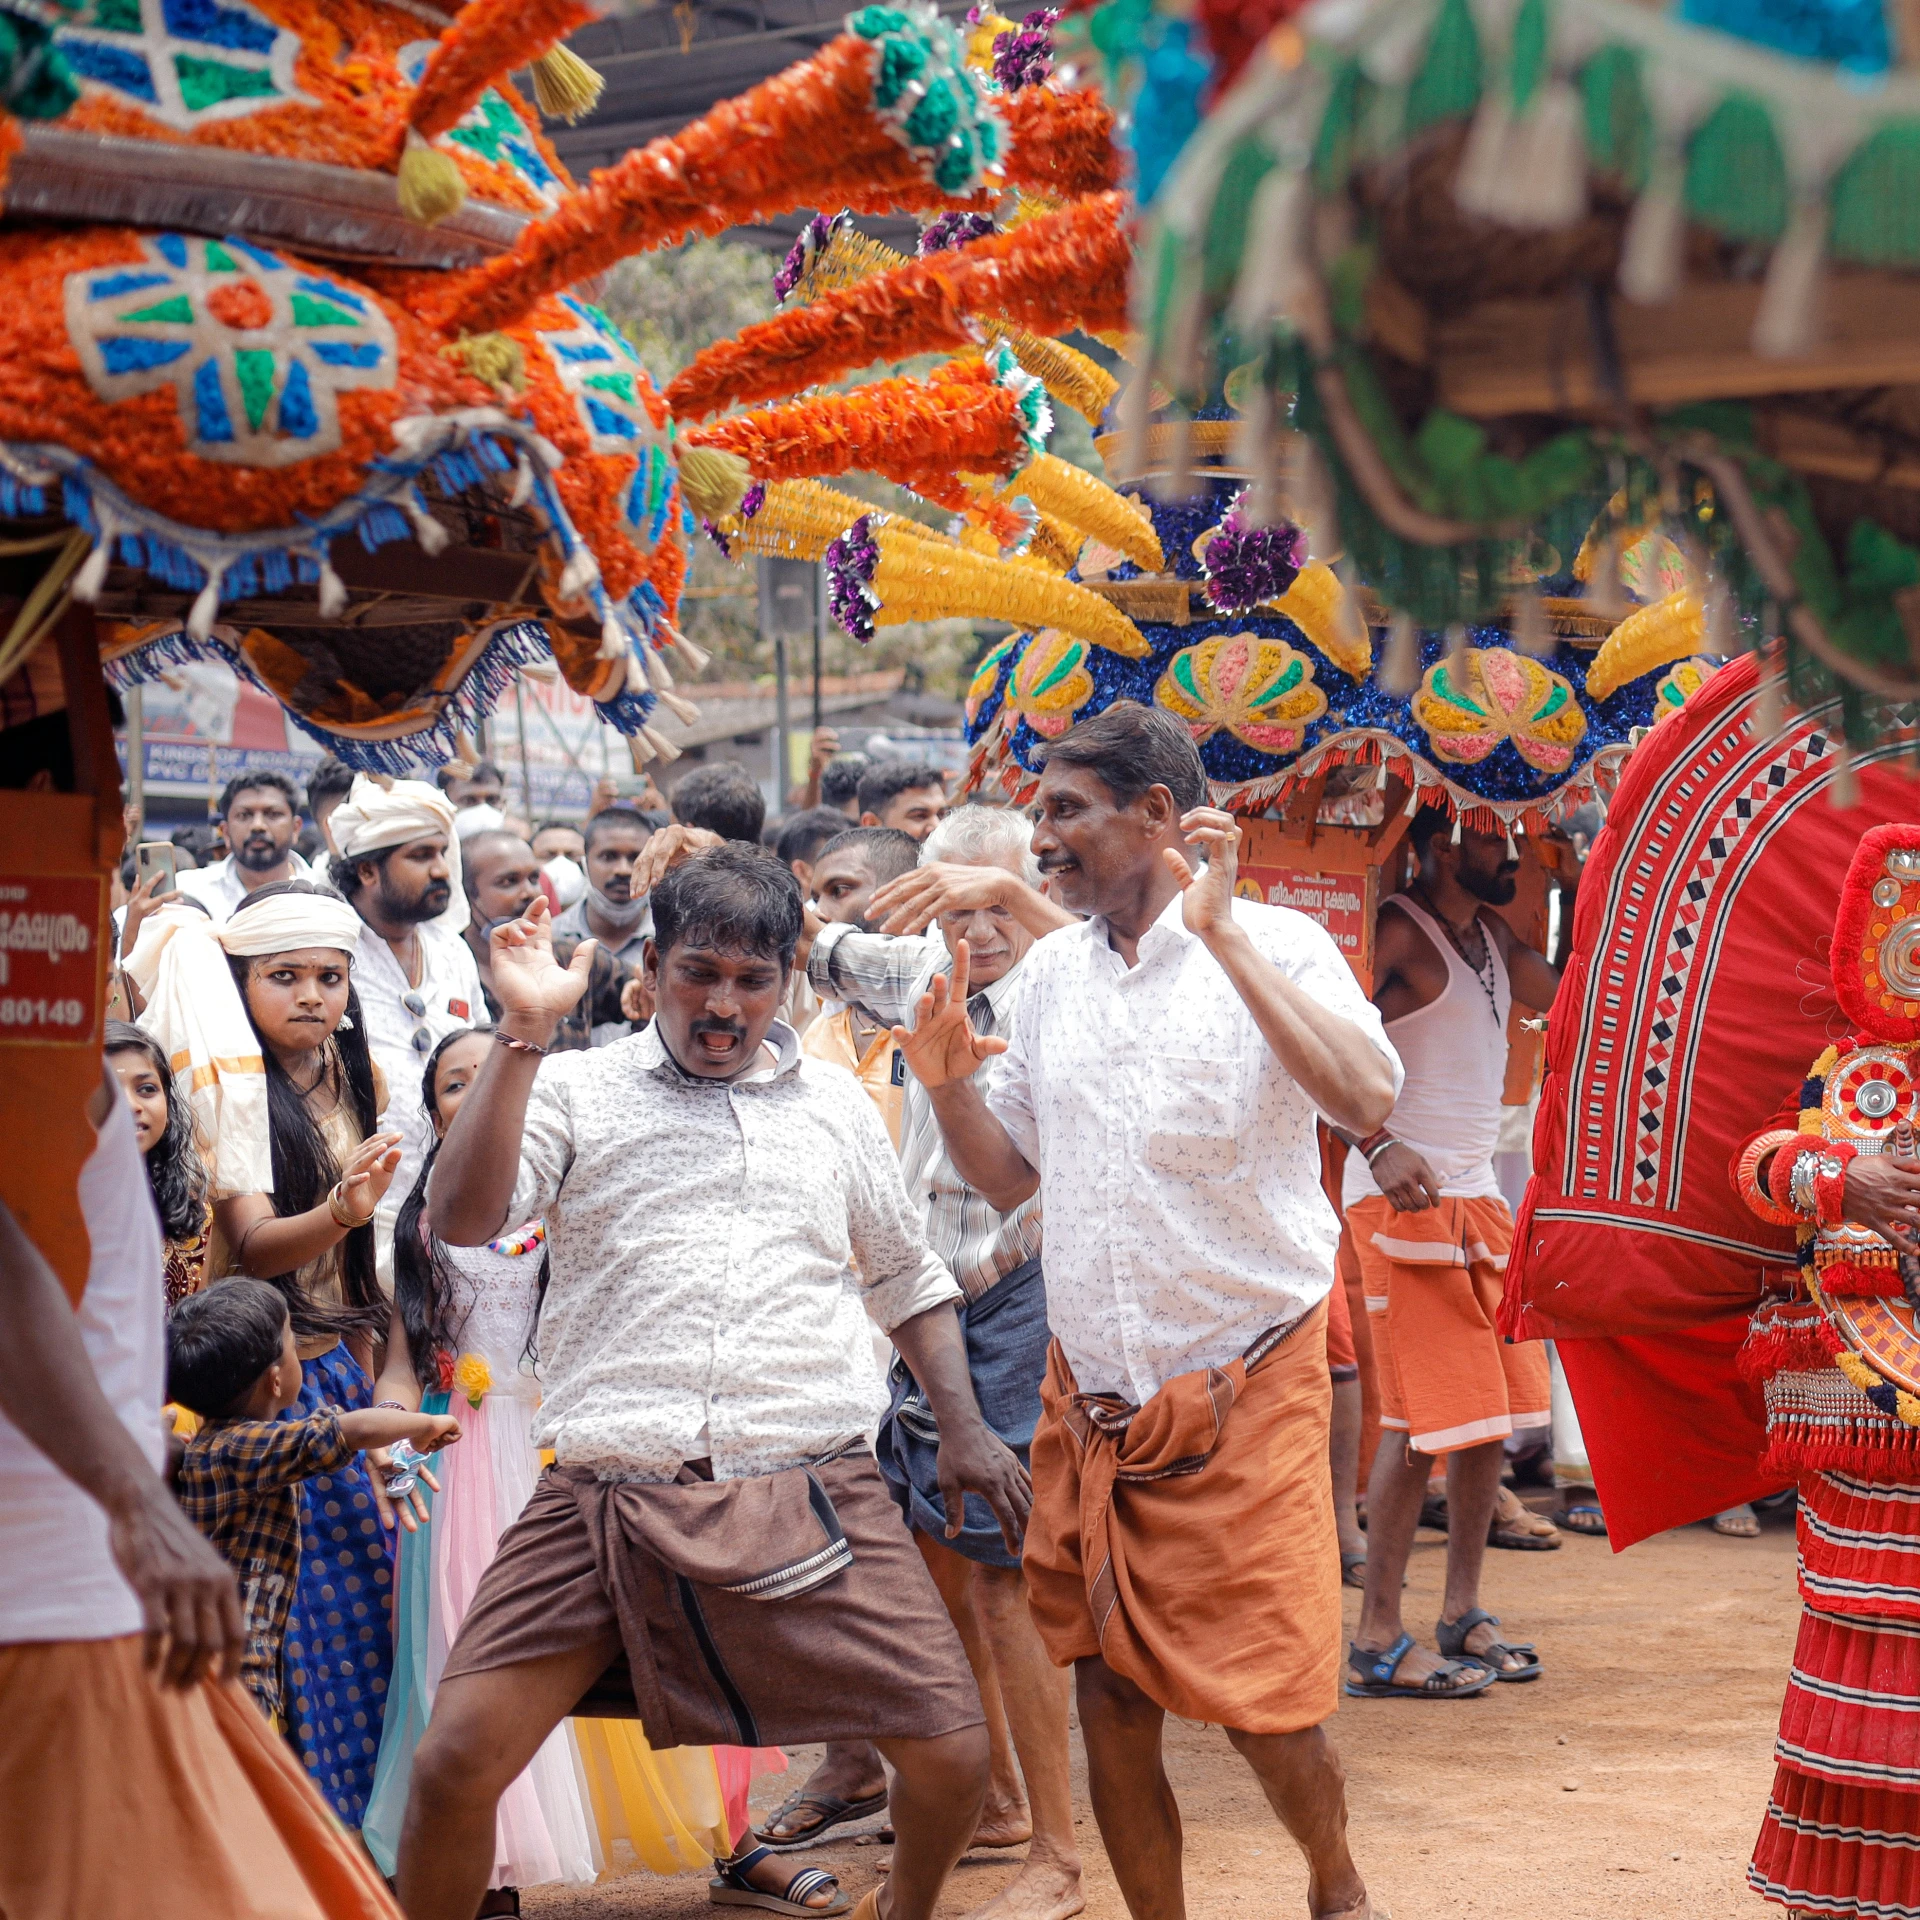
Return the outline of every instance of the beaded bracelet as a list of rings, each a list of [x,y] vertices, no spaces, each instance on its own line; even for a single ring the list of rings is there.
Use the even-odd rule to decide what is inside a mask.
[[[493,1035],[495,1042],[513,1051],[526,1053],[541,1057],[547,1057],[550,1052],[549,1048],[507,1034],[499,1028],[495,1028]]]
[[[1824,1226],[1839,1226],[1844,1219],[1846,1174],[1848,1165],[1858,1149],[1846,1142],[1826,1142],[1817,1157],[1811,1183],[1817,1221]]]

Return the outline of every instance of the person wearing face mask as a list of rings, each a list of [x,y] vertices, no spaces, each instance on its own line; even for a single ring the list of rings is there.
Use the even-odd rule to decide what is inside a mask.
[[[590,938],[598,943],[587,993],[563,1025],[558,1043],[563,1049],[578,1045],[603,1046],[631,1030],[619,998],[623,986],[638,979],[645,945],[653,930],[648,894],[634,885],[636,865],[654,830],[646,818],[634,808],[614,805],[591,815],[583,831],[586,890],[572,906],[552,919],[555,950],[569,957],[581,942]],[[640,1023],[651,1016],[651,1004],[641,991],[627,997]],[[586,1039],[577,1035],[584,1024]]]
[[[516,836],[493,828],[465,836],[462,842],[463,881],[469,908],[469,920],[462,936],[474,957],[484,999],[491,1016],[497,1020],[500,1008],[492,990],[489,955],[489,936],[494,928],[521,917],[533,897],[540,892],[538,861],[530,845]]]

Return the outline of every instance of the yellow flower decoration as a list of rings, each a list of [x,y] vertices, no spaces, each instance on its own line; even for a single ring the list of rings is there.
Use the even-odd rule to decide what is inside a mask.
[[[469,1351],[461,1356],[454,1369],[454,1385],[476,1410],[493,1384],[489,1363],[480,1353]]]
[[[1434,757],[1449,764],[1471,765],[1486,758],[1507,738],[1525,761],[1544,772],[1565,772],[1588,725],[1568,681],[1536,661],[1504,648],[1464,649],[1429,668],[1411,704],[1414,720],[1427,731]]]
[[[1312,660],[1285,641],[1241,633],[1213,638],[1176,653],[1155,689],[1155,701],[1187,723],[1198,745],[1222,728],[1258,751],[1278,755],[1296,754],[1304,742],[1306,728],[1327,710],[1326,694],[1315,682]]]
[[[1084,640],[1051,627],[1035,633],[1016,664],[1006,692],[1006,710],[1023,718],[1034,731],[1048,738],[1056,738],[1071,727],[1080,709],[1095,692],[1093,680],[1085,665],[1088,648]]]
[[[1655,723],[1679,710],[1725,663],[1712,656],[1702,656],[1677,662],[1655,685]]]
[[[1705,636],[1705,610],[1699,599],[1683,589],[1634,611],[1616,625],[1596,653],[1585,674],[1585,690],[1591,699],[1605,699],[1621,686],[1656,667],[1699,651]]]
[[[965,715],[969,726],[976,720],[981,709],[992,694],[1008,655],[1024,636],[1014,634],[994,646],[981,660],[969,685],[964,702]]]

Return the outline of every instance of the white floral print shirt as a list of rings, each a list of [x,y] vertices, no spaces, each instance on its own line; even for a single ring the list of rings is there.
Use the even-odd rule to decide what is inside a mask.
[[[1041,1179],[1050,1324],[1083,1392],[1113,1392],[1142,1404],[1172,1377],[1238,1357],[1262,1332],[1312,1309],[1330,1290],[1340,1222],[1320,1187],[1315,1107],[1275,1057],[1225,971],[1184,924],[1178,895],[1139,942],[1137,966],[1127,968],[1099,917],[1045,936],[1027,955],[1010,1045],[986,1098]],[[1236,899],[1233,917],[1264,957],[1326,1008],[1361,1027],[1402,1076],[1377,1014],[1330,935],[1304,914]]]
[[[510,1219],[546,1218],[552,1271],[537,1330],[544,1397],[532,1438],[566,1464],[620,1479],[670,1480],[683,1462],[707,1456],[719,1480],[769,1474],[810,1460],[876,1426],[887,1404],[868,1321],[885,1332],[961,1294],[949,1271],[930,1250],[882,1123],[851,1073],[802,1056],[793,1030],[776,1021],[767,1039],[778,1058],[772,1072],[726,1084],[683,1074],[652,1028],[599,1049],[556,1054],[541,1063],[530,1098]]]

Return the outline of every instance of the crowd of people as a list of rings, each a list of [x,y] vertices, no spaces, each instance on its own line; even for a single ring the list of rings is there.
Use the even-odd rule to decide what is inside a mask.
[[[1160,1757],[1167,1712],[1222,1727],[1307,1859],[1314,1916],[1372,1912],[1347,1840],[1343,1773],[1324,1727],[1339,1697],[1457,1699],[1540,1677],[1547,1660],[1480,1605],[1485,1548],[1560,1544],[1502,1483],[1516,1458],[1542,1458],[1556,1397],[1544,1351],[1495,1334],[1512,1222],[1497,1176],[1511,1008],[1550,1004],[1558,976],[1496,910],[1514,897],[1513,844],[1418,811],[1409,884],[1382,905],[1371,993],[1316,922],[1240,894],[1237,823],[1215,808],[1188,730],[1161,710],[1119,701],[1052,744],[1032,810],[952,804],[937,768],[816,746],[806,784],[776,820],[742,767],[695,767],[665,795],[597,793],[583,822],[519,818],[486,762],[419,779],[243,774],[219,798],[220,857],[130,886],[120,920],[97,1155],[80,1187],[95,1263],[77,1330],[59,1327],[32,1247],[0,1221],[14,1349],[47,1356],[38,1385],[0,1387],[0,1469],[38,1475],[50,1519],[63,1472],[98,1503],[55,1553],[67,1598],[11,1596],[0,1640],[97,1646],[117,1688],[137,1686],[142,1633],[177,1704],[148,1714],[158,1745],[187,1738],[163,1716],[204,1681],[227,1721],[193,1735],[231,1774],[237,1747],[223,1673],[363,1852],[308,1912],[384,1912],[383,1878],[411,1920],[515,1913],[519,1886],[712,1864],[711,1899],[799,1917],[847,1910],[834,1876],[784,1857],[885,1817],[895,1852],[858,1920],[923,1920],[967,1847],[1031,1844],[994,1920],[1065,1920],[1083,1905],[1067,1729],[1076,1702],[1095,1820],[1131,1913],[1179,1911],[1180,1814]],[[76,1806],[52,1808],[9,1914],[49,1913],[87,1880]],[[1428,1647],[1402,1621],[1403,1573],[1422,1520],[1448,1528],[1445,1599]],[[298,1841],[208,1843],[236,1884],[314,1875]],[[754,1830],[746,1790],[785,1748],[823,1742],[824,1758]],[[1341,1582],[1365,1588],[1356,1636],[1342,1651]],[[142,1414],[164,1368],[173,1439]],[[0,1599],[31,1549],[7,1537]]]

